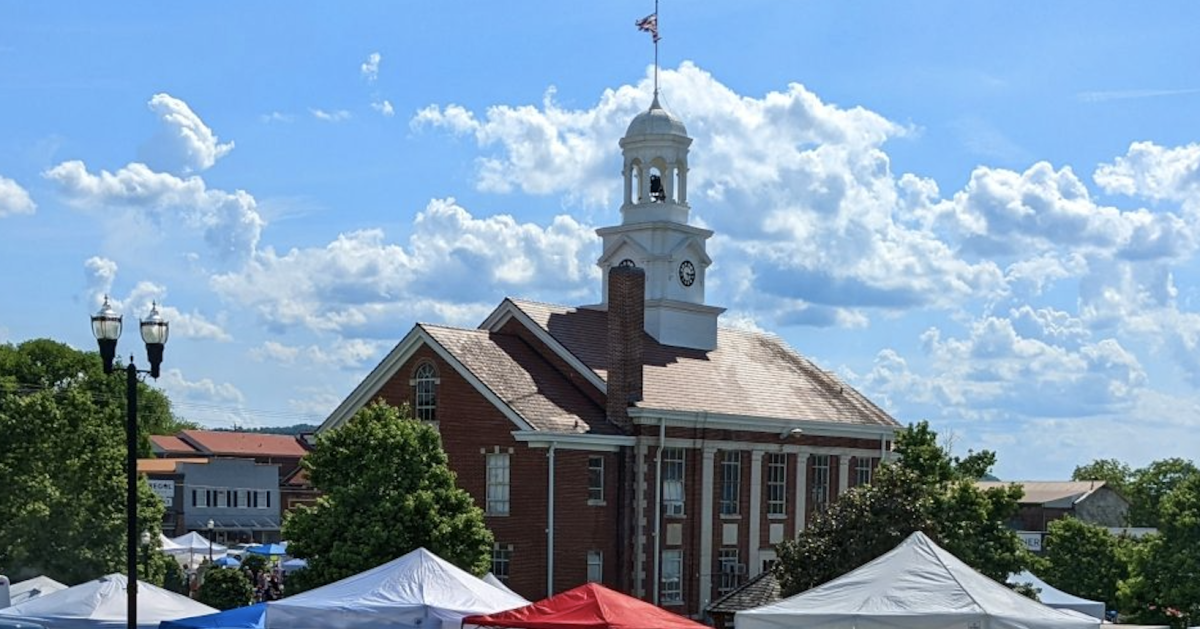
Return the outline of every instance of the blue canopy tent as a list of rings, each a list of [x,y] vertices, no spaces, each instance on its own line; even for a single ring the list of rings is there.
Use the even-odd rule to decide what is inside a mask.
[[[213,565],[221,567],[240,567],[241,563],[239,560],[234,557],[229,556],[225,556],[214,560]]]
[[[247,552],[255,554],[270,556],[282,556],[286,554],[286,546],[278,543],[271,543],[267,544],[262,544],[248,548]]]
[[[236,608],[221,612],[170,621],[160,622],[159,629],[263,629],[265,621],[266,609],[266,602],[253,605]]]

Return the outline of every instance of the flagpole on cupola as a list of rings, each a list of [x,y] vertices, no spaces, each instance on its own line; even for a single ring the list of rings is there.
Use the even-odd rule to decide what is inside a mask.
[[[648,32],[652,35],[652,39],[654,46],[654,101],[657,102],[657,97],[659,93],[658,79],[659,69],[658,44],[661,38],[659,34],[658,25],[658,0],[655,0],[655,9],[653,13],[635,22],[636,27],[641,31]]]

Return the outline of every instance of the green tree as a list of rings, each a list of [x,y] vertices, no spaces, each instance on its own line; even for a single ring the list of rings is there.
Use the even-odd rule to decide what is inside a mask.
[[[837,499],[826,511],[818,514],[800,535],[777,546],[779,560],[776,571],[785,595],[800,592],[840,576],[892,549],[914,531],[923,531],[950,552],[987,575],[1002,581],[1007,575],[1025,568],[1031,559],[1017,536],[1006,524],[1017,513],[1017,501],[1023,493],[1019,487],[982,490],[975,483],[995,462],[991,452],[970,453],[964,458],[951,457],[937,443],[937,435],[925,421],[909,427],[896,438],[898,461],[882,464],[871,484],[854,488]]]
[[[248,577],[240,570],[235,568],[210,567],[204,572],[202,584],[197,592],[197,600],[202,603],[221,610],[227,610],[252,604],[254,596],[254,589]]]
[[[436,430],[411,418],[408,412],[379,402],[368,406],[340,428],[320,435],[313,450],[301,461],[312,483],[323,494],[312,507],[301,506],[285,519],[283,536],[290,540],[289,553],[308,560],[308,567],[289,578],[288,594],[329,583],[389,561],[422,546],[466,570],[482,576],[489,567],[493,539],[470,495],[455,485],[455,474],[450,470]]]
[[[1050,523],[1045,544],[1041,576],[1056,587],[1077,596],[1105,602],[1107,608],[1117,609],[1117,594],[1119,582],[1129,577],[1128,553],[1122,546],[1122,540],[1104,528],[1067,517]]]
[[[0,495],[0,571],[16,579],[43,574],[71,585],[125,569],[125,382],[117,375],[104,375],[97,353],[80,352],[60,343],[42,339],[16,345],[0,345],[0,473],[4,488]],[[141,535],[150,542],[140,546],[141,571],[150,582],[161,583],[166,570],[158,551],[163,505],[142,479],[138,492],[138,512]],[[148,427],[178,425],[170,414],[170,403],[162,393],[139,384],[139,416],[144,454],[149,454]]]
[[[1128,486],[1133,476],[1133,471],[1130,466],[1116,459],[1096,459],[1090,463],[1076,467],[1072,474],[1072,480],[1079,481],[1099,480],[1103,482],[1129,500]]]
[[[1192,473],[1162,498],[1159,516],[1159,532],[1136,545],[1131,562],[1130,578],[1121,583],[1119,595],[1122,613],[1127,615],[1129,622],[1144,624],[1168,624],[1174,627],[1186,627],[1200,623],[1200,551],[1200,475]]]
[[[1200,471],[1192,462],[1179,458],[1171,458],[1155,461],[1134,473],[1128,488],[1129,492],[1127,496],[1131,502],[1128,518],[1132,526],[1151,527],[1159,527],[1161,514],[1160,505],[1164,498],[1187,479],[1200,475]]]

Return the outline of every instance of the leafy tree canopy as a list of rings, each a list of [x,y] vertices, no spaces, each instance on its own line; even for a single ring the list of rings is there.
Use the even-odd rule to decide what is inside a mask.
[[[1161,504],[1167,495],[1190,478],[1200,475],[1200,470],[1192,462],[1178,458],[1169,458],[1152,462],[1151,464],[1134,472],[1129,484],[1127,497],[1131,502],[1128,518],[1132,526],[1161,527],[1164,523],[1160,520],[1164,515]]]
[[[1059,589],[1086,598],[1105,602],[1107,608],[1117,608],[1118,583],[1129,576],[1127,538],[1118,538],[1105,528],[1083,522],[1068,516],[1050,523],[1044,546],[1043,562],[1039,575]]]
[[[1190,474],[1162,497],[1159,515],[1159,532],[1136,546],[1131,556],[1131,577],[1121,584],[1119,595],[1122,613],[1128,615],[1129,622],[1144,624],[1167,624],[1173,627],[1187,627],[1200,623],[1200,546],[1200,474]]]
[[[254,589],[248,576],[236,568],[226,568],[209,566],[203,575],[203,582],[197,593],[197,600],[202,603],[221,610],[226,610],[248,605],[253,602],[254,594]]]
[[[400,409],[378,402],[363,409],[342,427],[319,435],[314,448],[301,462],[315,487],[324,493],[314,505],[296,508],[285,521],[283,533],[292,555],[308,559],[308,566],[288,579],[288,594],[322,585],[380,565],[422,546],[464,569],[481,576],[489,568],[493,536],[484,526],[483,515],[469,494],[456,486],[436,429],[410,418],[408,408]]]
[[[111,572],[124,572],[126,520],[125,499],[125,381],[117,374],[105,375],[97,353],[79,351],[60,343],[44,339],[0,346],[0,473],[4,485],[0,499],[0,571],[15,579],[43,574],[72,585]],[[143,479],[138,492],[138,516],[143,538],[150,540],[141,553],[143,579],[161,584],[167,568],[157,551],[164,507]],[[165,394],[139,384],[139,426],[142,436],[142,454],[149,455],[148,432],[177,425]]]
[[[1025,568],[1031,559],[1017,535],[1005,524],[1016,514],[1022,491],[1019,486],[982,490],[974,482],[988,473],[996,458],[991,452],[970,453],[964,458],[953,457],[937,444],[937,435],[924,421],[903,431],[896,439],[897,461],[881,464],[872,483],[852,489],[838,498],[826,511],[819,513],[796,539],[786,541],[777,547],[779,561],[776,568],[785,596],[800,592],[840,576],[889,551],[915,531],[923,531],[943,547],[988,576],[1003,581],[1007,575]]]

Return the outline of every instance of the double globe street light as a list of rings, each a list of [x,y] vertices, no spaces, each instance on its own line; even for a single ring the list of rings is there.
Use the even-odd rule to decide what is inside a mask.
[[[138,370],[131,356],[126,368],[126,456],[127,568],[127,629],[137,629],[137,552],[139,539],[137,521],[137,462],[138,440],[137,417],[137,388],[139,374],[147,374],[156,379],[159,377],[164,348],[169,334],[169,324],[161,316],[155,303],[148,316],[140,322],[140,332],[146,347],[150,369],[146,371]],[[122,332],[122,316],[115,313],[106,295],[101,309],[91,317],[92,331],[98,343],[106,374],[112,374],[117,342]]]

